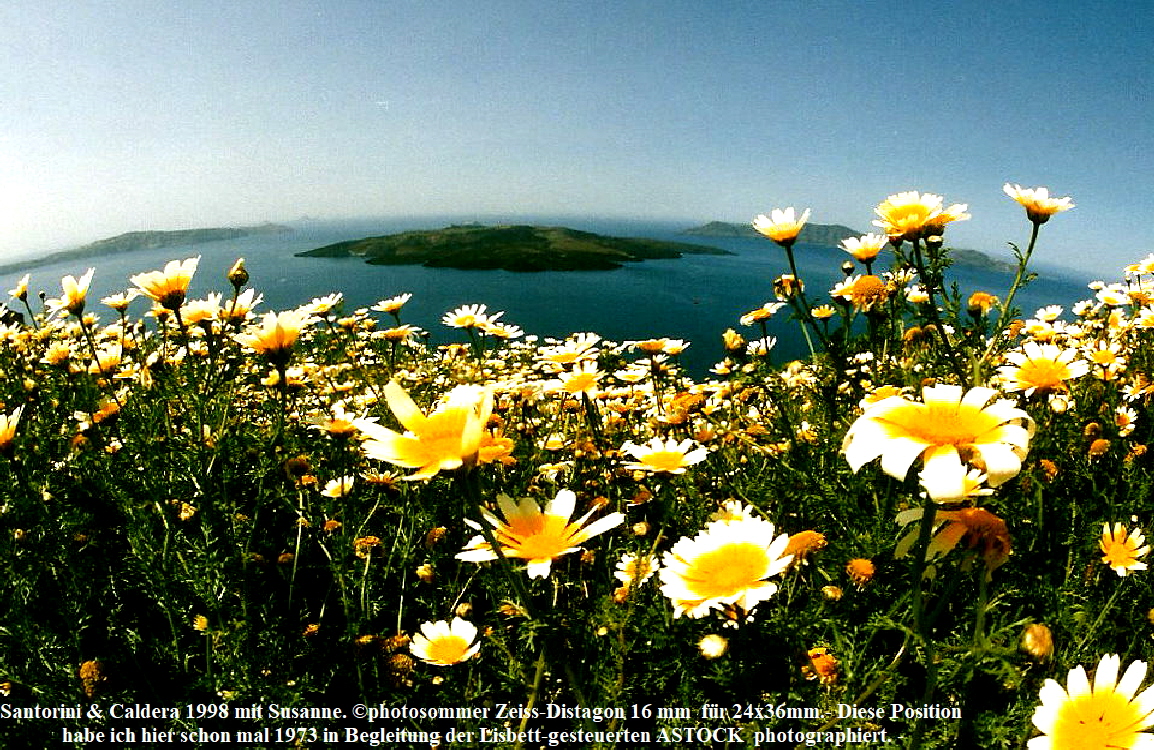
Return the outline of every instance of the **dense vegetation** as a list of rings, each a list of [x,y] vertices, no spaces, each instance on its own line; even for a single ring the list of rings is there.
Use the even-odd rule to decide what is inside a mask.
[[[1012,305],[1045,222],[1069,203],[1010,191],[1027,209],[1029,240],[1011,287],[960,299],[950,291],[942,232],[965,211],[929,195],[899,194],[878,207],[884,235],[846,243],[862,269],[828,292],[804,288],[796,272],[767,282],[767,302],[723,334],[729,355],[706,382],[694,382],[679,369],[680,339],[609,342],[590,332],[539,342],[479,304],[445,313],[461,342],[433,348],[403,315],[408,294],[346,311],[338,294],[255,320],[258,299],[240,262],[220,295],[185,300],[195,258],[131,280],[152,306],[146,317],[130,294],[86,301],[89,276],[64,279],[62,294],[42,309],[29,303],[27,280],[11,292],[25,319],[0,327],[0,499],[0,707],[146,704],[181,708],[179,717],[142,722],[158,729],[232,731],[259,727],[236,717],[251,705],[293,707],[470,707],[487,716],[450,719],[265,719],[264,726],[428,732],[513,730],[497,747],[537,746],[552,732],[595,732],[568,746],[644,746],[608,732],[648,732],[652,743],[692,728],[734,729],[708,744],[742,747],[769,733],[821,746],[869,746],[942,747],[1095,747],[1084,724],[1064,724],[1089,668],[1097,674],[1078,705],[1090,712],[1108,704],[1094,730],[1118,747],[1137,746],[1154,692],[1135,698],[1145,667],[1118,668],[1149,657],[1154,599],[1140,527],[1150,523],[1154,318],[1154,259],[1143,259],[1070,312],[1049,307],[1020,317]],[[0,721],[8,747],[60,744],[61,730],[139,727],[142,721],[15,718]],[[760,326],[771,316],[793,314],[814,354],[804,361],[780,362]],[[790,210],[758,222],[768,251],[793,253],[800,221]]]

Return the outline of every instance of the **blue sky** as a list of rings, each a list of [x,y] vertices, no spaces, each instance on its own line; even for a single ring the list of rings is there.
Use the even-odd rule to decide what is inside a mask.
[[[499,0],[464,2],[302,0],[162,3],[127,0],[9,0],[0,6],[0,259],[63,247],[130,230],[181,228],[315,217],[433,214],[492,215],[534,214],[742,221],[776,206],[812,207],[814,221],[870,229],[873,207],[891,193],[915,188],[970,205],[974,218],[951,231],[951,244],[996,251],[1029,235],[1023,212],[1000,191],[1007,181],[1071,196],[1078,206],[1045,226],[1039,256],[1104,273],[1154,251],[1150,88],[1154,15],[1145,3],[807,2],[635,2]]]

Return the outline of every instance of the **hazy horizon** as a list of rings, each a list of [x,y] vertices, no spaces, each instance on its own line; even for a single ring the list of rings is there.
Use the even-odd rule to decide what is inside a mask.
[[[1038,260],[1106,274],[1153,251],[1149,87],[1152,65],[1145,54],[1154,19],[1116,4],[1052,3],[1043,18],[1031,7],[962,2],[941,13],[938,5],[889,2],[695,2],[578,4],[501,0],[447,4],[350,0],[159,4],[141,0],[14,1],[0,6],[0,51],[9,74],[0,86],[0,170],[5,210],[0,226],[0,262],[65,249],[130,231],[381,216],[566,216],[649,221],[746,221],[774,207],[812,208],[812,221],[870,231],[874,205],[903,189],[933,192],[969,206],[974,219],[951,227],[949,244],[1004,255],[1008,241],[1024,245],[1030,229],[1021,209],[1002,193],[1003,182],[1046,187],[1078,204],[1043,227]]]

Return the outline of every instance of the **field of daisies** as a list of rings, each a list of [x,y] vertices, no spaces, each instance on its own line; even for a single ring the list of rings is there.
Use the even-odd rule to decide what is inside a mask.
[[[238,706],[476,708],[478,718],[422,718],[399,711],[389,727],[422,732],[513,730],[505,747],[538,745],[532,730],[602,732],[580,746],[625,747],[612,732],[648,732],[654,742],[678,729],[732,727],[745,747],[757,736],[796,737],[789,745],[936,748],[1124,748],[1152,746],[1154,603],[1143,528],[1151,522],[1154,371],[1154,255],[1094,285],[1074,309],[1015,310],[1014,294],[1033,278],[1027,264],[1072,200],[1009,184],[1004,191],[1025,208],[1013,285],[961,297],[949,278],[948,224],[971,216],[932,193],[900,192],[876,206],[878,233],[845,241],[844,281],[829,290],[806,286],[792,247],[809,214],[789,208],[756,218],[768,253],[785,253],[793,273],[766,280],[766,303],[719,332],[728,354],[702,382],[685,375],[674,318],[667,339],[611,342],[590,331],[540,341],[477,301],[432,320],[408,320],[403,289],[368,309],[344,310],[339,292],[292,311],[261,310],[260,284],[238,261],[213,295],[187,299],[196,257],[125,279],[125,293],[88,300],[92,275],[42,280],[39,301],[27,277],[12,291],[0,338],[0,707],[145,705],[182,708],[159,729],[230,728]],[[0,722],[0,737],[32,747],[98,720],[12,718]],[[812,356],[783,362],[764,328],[770,316],[792,317]],[[452,327],[458,343],[433,347],[424,329]]]

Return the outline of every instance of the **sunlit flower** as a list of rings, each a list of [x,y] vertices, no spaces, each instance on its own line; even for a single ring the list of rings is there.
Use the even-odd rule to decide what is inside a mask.
[[[795,560],[804,562],[808,556],[826,546],[827,542],[825,535],[813,530],[806,530],[790,536],[788,545],[783,553],[794,556]]]
[[[639,586],[649,580],[657,570],[657,560],[650,555],[644,555],[636,553],[625,553],[617,565],[613,576],[627,586],[632,585]]]
[[[472,466],[476,459],[485,424],[492,410],[493,396],[491,389],[468,385],[455,386],[432,412],[426,416],[398,383],[391,381],[383,389],[386,400],[394,415],[407,432],[402,434],[366,420],[354,420],[354,425],[370,438],[362,446],[368,457],[408,468],[417,468],[417,472],[406,477],[407,480],[427,479],[442,470],[451,470],[466,465]]]
[[[242,322],[248,317],[252,309],[263,301],[263,294],[257,295],[254,289],[249,288],[223,307],[219,315],[224,320],[235,322]]]
[[[200,256],[182,261],[169,261],[162,271],[154,271],[131,276],[129,280],[147,296],[168,310],[177,311],[183,304],[191,278],[195,272],[200,259]]]
[[[863,310],[872,309],[874,305],[885,301],[889,296],[886,284],[878,277],[874,275],[862,275],[848,278],[829,291],[830,295],[843,300],[853,305],[856,309]]]
[[[989,485],[996,487],[1018,473],[1033,431],[1033,420],[1010,400],[996,399],[997,391],[978,386],[965,393],[960,385],[938,385],[923,387],[923,402],[910,401],[901,396],[892,396],[869,406],[850,428],[842,445],[847,461],[855,472],[866,463],[881,456],[883,471],[898,479],[904,479],[912,463],[919,457],[924,457],[926,470],[932,470],[937,461],[957,463],[965,452],[967,460],[979,459],[984,463]]]
[[[919,475],[920,482],[930,499],[939,503],[958,503],[970,498],[991,495],[994,490],[982,488],[987,476],[978,468],[970,469],[959,461],[943,460],[932,462],[932,469],[929,460],[926,468]]]
[[[503,517],[503,521],[486,509],[481,509],[482,518],[492,529],[504,557],[527,560],[527,573],[531,578],[548,576],[554,559],[568,553],[576,551],[582,543],[595,536],[621,525],[625,519],[624,514],[617,512],[611,513],[593,522],[587,523],[598,508],[592,509],[575,521],[570,522],[576,503],[576,494],[569,490],[563,490],[542,509],[532,498],[523,498],[519,502],[504,495],[497,497]],[[467,561],[478,562],[496,559],[497,555],[482,535],[476,535],[456,557]],[[481,525],[469,519],[464,519],[470,527],[480,530]]]
[[[846,573],[857,586],[861,587],[870,582],[873,578],[876,572],[876,567],[872,560],[864,558],[855,558],[848,561],[846,567]]]
[[[420,626],[420,633],[414,634],[408,648],[412,654],[425,662],[440,666],[447,666],[459,663],[479,654],[478,630],[471,622],[455,616],[452,621],[427,622]]]
[[[1139,560],[1150,552],[1150,546],[1145,544],[1145,538],[1140,529],[1136,528],[1129,532],[1121,523],[1115,523],[1112,531],[1109,524],[1104,524],[1099,546],[1104,555],[1103,562],[1113,569],[1119,576],[1125,576],[1130,573],[1147,569],[1147,564]]]
[[[982,508],[963,508],[958,510],[937,510],[934,516],[934,524],[939,527],[931,539],[926,552],[926,560],[930,561],[946,554],[961,543],[966,549],[976,551],[985,563],[988,574],[1005,562],[1011,554],[1012,544],[1008,529],[1002,519]],[[899,543],[895,551],[896,559],[908,555],[918,538],[920,530],[916,526]],[[915,508],[898,514],[897,523],[905,526],[921,520],[925,513],[926,508]]]
[[[940,236],[946,224],[958,221],[968,220],[972,217],[968,212],[968,204],[952,204],[938,212],[938,213],[927,221],[923,231],[928,235],[938,235]]]
[[[443,324],[450,327],[470,329],[480,327],[488,323],[495,322],[504,312],[488,314],[486,305],[482,304],[463,305],[445,314],[442,319]]]
[[[8,291],[9,295],[14,298],[23,301],[27,300],[29,282],[30,278],[30,274],[25,274],[18,282],[16,287]]]
[[[1135,748],[1148,748],[1154,745],[1154,734],[1144,731],[1154,725],[1154,686],[1137,693],[1146,675],[1147,663],[1140,661],[1133,661],[1118,680],[1122,660],[1116,654],[1107,654],[1100,659],[1091,684],[1084,667],[1079,665],[1070,671],[1065,690],[1055,679],[1046,679],[1039,694],[1041,705],[1035,709],[1031,722],[1044,734],[1027,741],[1028,750],[1117,750]]]
[[[78,280],[70,275],[64,276],[62,280],[62,298],[49,300],[47,303],[50,309],[54,312],[64,311],[76,317],[80,317],[85,307],[87,294],[95,269],[90,267],[85,274]]]
[[[1133,408],[1125,406],[1120,406],[1115,409],[1114,423],[1118,429],[1119,436],[1125,437],[1131,434],[1135,429],[1138,416],[1137,412]]]
[[[672,601],[675,618],[684,615],[693,618],[703,617],[711,610],[734,604],[747,612],[776,593],[778,586],[768,579],[785,571],[794,558],[784,553],[790,539],[787,534],[775,535],[775,526],[770,522],[757,517],[742,521],[732,522],[714,521],[694,538],[683,537],[662,558],[663,566],[660,572],[661,592]]]
[[[250,333],[235,335],[236,341],[268,358],[270,362],[280,365],[286,364],[290,358],[293,346],[304,328],[313,321],[310,317],[295,311],[287,311],[278,313],[270,312],[265,314],[260,328]]]
[[[986,315],[998,301],[997,297],[986,292],[980,291],[976,291],[969,296],[967,303],[967,311],[974,315]]]
[[[698,643],[699,650],[703,657],[710,660],[719,658],[723,656],[727,653],[729,644],[728,639],[720,635],[714,634],[707,634],[700,639]]]
[[[798,218],[793,207],[789,207],[785,209],[773,209],[768,217],[762,213],[752,223],[755,230],[780,245],[787,247],[793,245],[802,230],[810,215],[810,209],[806,209]]]
[[[746,344],[746,352],[749,356],[756,357],[766,357],[770,351],[774,348],[777,342],[777,337],[773,336],[767,336],[751,341]]]
[[[204,300],[194,300],[186,302],[181,309],[181,317],[185,324],[190,326],[211,321],[219,317],[222,297],[221,293],[209,293]]]
[[[1078,350],[1073,348],[1062,349],[1052,344],[1040,344],[1031,341],[1024,344],[1020,352],[1008,352],[1004,358],[1012,364],[999,367],[999,374],[1003,380],[1003,389],[1009,392],[1023,391],[1027,397],[1036,392],[1047,393],[1066,390],[1066,381],[1083,376],[1089,371],[1089,364],[1078,357]]]
[[[822,685],[832,685],[837,681],[839,674],[839,661],[824,646],[808,649],[807,654],[808,663],[802,667],[803,676],[807,679],[818,679]]]
[[[1056,198],[1051,198],[1048,189],[1044,187],[1029,189],[1023,188],[1019,185],[1006,183],[1003,188],[1005,193],[1025,208],[1029,220],[1036,224],[1046,223],[1053,214],[1071,209],[1074,205],[1070,197]]]
[[[926,304],[930,301],[930,297],[927,291],[919,285],[913,285],[906,290],[906,300],[912,304]]]
[[[880,218],[872,223],[882,229],[891,240],[896,239],[913,240],[918,238],[926,227],[943,211],[943,200],[941,196],[930,194],[924,194],[914,191],[907,191],[892,195],[876,207],[875,212]]]
[[[405,293],[393,297],[389,299],[380,301],[373,305],[370,309],[375,311],[389,313],[397,313],[412,297],[412,293]]]
[[[598,369],[596,361],[584,361],[576,364],[571,371],[560,373],[557,380],[551,381],[546,386],[553,390],[569,394],[587,394],[591,397],[596,397],[599,389],[599,381],[606,375]]]
[[[329,481],[328,481],[321,493],[324,496],[336,499],[342,498],[348,495],[351,491],[356,482],[356,478],[352,476],[343,476]]]
[[[885,248],[889,241],[888,236],[881,234],[868,234],[857,237],[852,237],[842,240],[839,246],[846,252],[851,254],[855,259],[863,263],[874,260],[880,252]]]
[[[0,454],[10,458],[14,453],[15,447],[14,441],[16,429],[22,414],[23,406],[15,408],[11,414],[0,414]]]
[[[742,325],[748,326],[756,322],[765,320],[787,305],[783,302],[767,302],[761,307],[742,315],[739,321]]]
[[[663,441],[655,436],[648,443],[641,446],[628,441],[621,446],[621,451],[634,457],[636,461],[624,463],[624,467],[628,469],[657,473],[682,474],[691,466],[707,458],[707,450],[690,439],[685,439],[679,443],[675,440]]]

